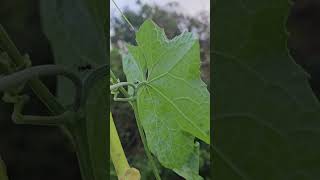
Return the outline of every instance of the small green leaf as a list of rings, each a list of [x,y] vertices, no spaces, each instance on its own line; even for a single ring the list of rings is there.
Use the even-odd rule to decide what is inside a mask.
[[[200,58],[199,45],[195,36],[191,33],[184,33],[169,41],[163,31],[155,24],[150,20],[146,20],[136,34],[138,46],[128,46],[129,54],[123,60],[124,71],[129,82],[140,81],[137,96],[138,111],[150,150],[159,160],[162,165],[171,169],[181,169],[188,161],[194,151],[194,136],[210,144],[209,120],[210,96],[205,84],[200,80]]]

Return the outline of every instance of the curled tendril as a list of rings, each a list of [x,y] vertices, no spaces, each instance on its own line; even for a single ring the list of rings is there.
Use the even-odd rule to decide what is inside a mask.
[[[146,85],[149,83],[146,81],[139,82],[139,80],[137,86],[135,90],[136,90],[137,93],[139,89],[145,85]]]
[[[134,101],[136,99],[136,95],[139,89],[143,86],[147,84],[147,82],[145,81],[142,82],[138,81],[133,82],[135,83],[125,82],[119,82],[110,86],[111,95],[112,94],[114,94],[114,100],[117,101],[125,101],[123,102],[130,101]],[[117,97],[120,91],[119,90],[119,89],[124,87],[125,86],[129,86],[133,88],[133,94],[128,97],[124,98],[119,98]]]
[[[114,93],[114,101],[120,101],[124,102],[129,101],[134,101],[136,98],[136,85],[134,83],[126,82],[117,82],[119,83],[110,86],[110,90],[113,95]],[[134,92],[130,97],[123,98],[119,98],[117,97],[119,93],[119,88],[121,88],[125,86],[129,86],[133,88]]]
[[[61,75],[71,80],[75,86],[76,88],[76,95],[74,105],[74,109],[78,109],[80,105],[80,100],[82,89],[82,82],[77,75],[72,72],[69,70],[61,66],[57,65],[38,65],[40,66],[35,66],[4,76],[3,75],[0,79],[0,92],[3,91],[7,91],[12,88],[15,88],[20,85],[34,78],[37,78],[43,76]]]

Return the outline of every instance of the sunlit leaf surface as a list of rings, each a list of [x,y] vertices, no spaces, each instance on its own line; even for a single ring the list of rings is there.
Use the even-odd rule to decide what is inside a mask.
[[[128,46],[129,54],[123,58],[124,71],[129,82],[134,82],[139,81],[137,96],[138,111],[141,122],[146,135],[148,145],[151,151],[165,167],[178,170],[180,174],[188,179],[193,179],[195,173],[198,174],[199,166],[190,166],[189,171],[182,171],[191,159],[198,155],[195,151],[195,137],[200,139],[209,144],[210,140],[209,129],[210,96],[206,86],[200,78],[200,56],[198,40],[192,33],[184,33],[169,41],[164,32],[155,24],[150,20],[147,19],[136,34],[136,39],[138,46]]]

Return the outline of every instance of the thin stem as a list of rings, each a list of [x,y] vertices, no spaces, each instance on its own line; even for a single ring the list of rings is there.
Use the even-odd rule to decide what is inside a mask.
[[[117,92],[114,96],[113,100],[115,101],[124,102],[128,102],[136,100],[136,97],[123,98],[119,98],[117,97],[118,93]]]
[[[55,97],[42,82],[38,79],[33,79],[28,82],[28,84],[37,96],[46,106],[51,112],[52,113],[57,115],[62,113],[66,111],[65,110],[64,106],[60,103],[59,103]],[[9,56],[17,68],[18,67],[25,65],[25,61],[23,57],[20,53],[19,51],[1,24],[0,25],[0,48],[2,48],[2,50],[7,52]]]
[[[112,80],[114,84],[119,83],[118,79],[115,75],[111,69],[110,70],[110,75]],[[124,96],[128,98],[129,97],[130,97],[129,93],[122,87],[119,88],[120,91]]]
[[[50,116],[37,116],[31,115],[13,114],[12,117],[13,121],[17,124],[39,125],[42,126],[54,126],[64,124],[68,121],[70,121],[75,117],[75,113],[71,111],[66,111],[66,112],[60,115]]]
[[[17,48],[14,44],[12,40],[11,40],[9,36],[1,24],[0,25],[0,48],[1,48],[8,53],[8,54],[12,59],[13,61],[17,66],[25,64],[23,56],[20,53]]]
[[[16,73],[5,76],[1,78],[0,79],[0,91],[4,91],[8,89],[19,85],[31,79],[33,79],[40,76],[61,75],[62,75],[70,79],[75,84],[76,88],[75,108],[78,109],[80,105],[80,101],[82,89],[82,81],[72,72],[65,68],[61,66],[55,65],[38,65],[40,66],[36,66],[25,69],[21,71],[16,72]]]
[[[115,2],[114,0],[112,0],[112,1],[116,7],[117,9],[125,20],[129,25],[132,31],[136,32],[135,28],[133,26],[124,14]]]
[[[69,111],[67,111],[60,115],[46,116],[45,116],[23,115],[22,112],[24,107],[26,103],[30,98],[26,95],[18,96],[20,95],[11,95],[7,93],[5,93],[3,99],[5,102],[14,103],[14,109],[12,115],[12,120],[17,124],[21,124],[42,125],[60,125],[73,121],[76,116],[75,112]]]
[[[51,113],[57,115],[62,113],[65,112],[65,108],[64,107],[61,103],[57,101],[56,97],[51,93],[45,84],[43,84],[41,80],[37,79],[33,79],[29,81],[27,83],[32,90],[40,100],[47,108]]]
[[[151,153],[147,145],[147,141],[146,140],[145,135],[141,126],[141,124],[137,108],[137,104],[136,101],[132,102],[129,101],[129,102],[132,107],[133,108],[136,119],[137,124],[139,133],[145,150],[147,155],[147,157],[152,167],[154,174],[156,178],[156,180],[161,180],[158,169],[153,158]],[[126,90],[122,87],[119,88],[119,89],[123,94],[126,98],[131,97],[130,96]],[[112,81],[114,82],[118,82],[118,79],[112,71],[110,68],[110,73]]]
[[[129,82],[121,82],[114,84],[110,86],[110,90],[112,91],[124,86],[130,86],[134,88],[135,89],[136,88],[134,84]]]

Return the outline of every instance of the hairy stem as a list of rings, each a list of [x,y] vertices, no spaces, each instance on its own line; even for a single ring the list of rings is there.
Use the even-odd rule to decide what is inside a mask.
[[[147,145],[147,143],[143,129],[142,129],[140,120],[138,112],[137,105],[136,101],[132,102],[129,101],[129,102],[132,107],[133,108],[139,133],[145,150],[146,152],[147,157],[152,167],[154,175],[155,175],[156,179],[157,180],[161,180],[158,169],[150,151]],[[128,98],[130,96],[126,90],[121,86],[119,89],[124,96]],[[118,82],[118,80],[115,75],[112,71],[111,69],[110,72],[111,78],[113,82]]]
[[[130,167],[127,160],[118,135],[113,119],[111,112],[110,115],[110,152],[111,158],[115,168],[117,174],[119,178],[125,175],[125,173]]]

